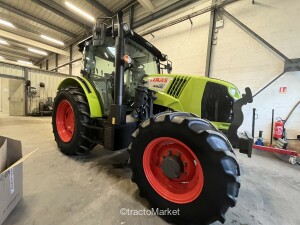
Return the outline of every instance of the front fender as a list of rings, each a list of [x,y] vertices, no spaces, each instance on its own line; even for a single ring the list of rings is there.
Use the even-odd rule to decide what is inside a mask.
[[[89,106],[90,112],[90,116],[91,118],[102,117],[102,112],[100,104],[100,102],[96,93],[96,92],[88,80],[84,78],[80,77],[69,77],[62,81],[58,87],[58,90],[68,87],[73,86],[82,88],[87,98]]]

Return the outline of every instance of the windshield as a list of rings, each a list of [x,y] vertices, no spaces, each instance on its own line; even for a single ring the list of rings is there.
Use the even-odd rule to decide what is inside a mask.
[[[93,45],[87,46],[84,53],[85,57],[84,64],[85,64],[84,68],[89,75],[98,76],[105,76],[113,74],[115,69],[114,67],[115,57],[115,40],[111,37],[107,37],[104,45],[99,46],[95,47]],[[157,58],[144,48],[143,47],[128,39],[126,39],[125,44],[125,55],[129,55],[133,60],[133,67],[126,70],[124,76],[125,78],[124,83],[130,81],[130,77],[133,73],[137,71],[141,73],[140,75],[146,75],[155,74],[159,73],[158,71]]]

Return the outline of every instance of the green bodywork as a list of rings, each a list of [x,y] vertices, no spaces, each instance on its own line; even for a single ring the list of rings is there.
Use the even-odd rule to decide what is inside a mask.
[[[237,87],[230,83],[222,80],[208,78],[203,76],[187,75],[163,74],[155,74],[146,77],[148,88],[156,91],[157,98],[154,102],[154,104],[159,105],[178,111],[191,112],[201,117],[201,108],[202,98],[205,88],[207,82],[211,82],[219,84],[228,88],[228,92],[234,99],[238,99],[241,97]],[[59,89],[70,86],[77,86],[82,88],[86,95],[89,104],[91,116],[93,118],[102,117],[103,115],[98,97],[95,90],[87,79],[82,77],[78,78],[66,78],[59,86]],[[224,130],[228,130],[230,123],[210,121],[219,129]],[[176,81],[177,85],[171,84]]]
[[[148,87],[153,90],[157,91],[157,98],[153,103],[159,105],[178,111],[190,112],[195,114],[201,117],[201,108],[202,98],[207,82],[211,82],[219,84],[227,87],[229,94],[236,100],[241,97],[237,87],[230,83],[222,80],[215,79],[209,78],[202,76],[189,75],[163,74],[159,74],[155,75],[151,75],[146,78],[148,81]],[[219,129],[224,130],[228,130],[230,123],[210,121]],[[176,79],[177,84],[175,86],[172,82]]]
[[[100,102],[94,89],[90,83],[86,78],[82,77],[78,78],[74,77],[70,77],[62,81],[59,86],[58,89],[59,90],[63,88],[70,87],[70,86],[74,87],[81,87],[83,90],[87,98],[90,110],[90,114],[91,118],[103,117],[102,116],[102,111],[100,106]]]

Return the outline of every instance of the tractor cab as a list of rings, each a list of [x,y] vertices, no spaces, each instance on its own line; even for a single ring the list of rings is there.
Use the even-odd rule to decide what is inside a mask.
[[[116,59],[116,41],[115,35],[111,32],[112,28],[107,28],[102,26],[102,28],[97,32],[102,34],[102,40],[96,40],[95,35],[88,38],[78,44],[79,51],[83,54],[83,67],[81,71],[82,75],[89,80],[98,93],[102,110],[105,116],[108,116],[110,111],[110,107],[114,102],[115,63]],[[123,89],[123,104],[127,106],[126,111],[130,112],[132,111],[136,94],[136,89],[139,85],[144,83],[144,78],[151,74],[159,74],[162,69],[166,68],[170,68],[170,65],[162,67],[162,61],[166,61],[167,57],[147,41],[132,31],[127,29],[127,25],[122,26],[126,32],[124,36],[124,46],[123,69],[124,73],[123,78],[124,82]],[[105,31],[105,37],[103,34]]]

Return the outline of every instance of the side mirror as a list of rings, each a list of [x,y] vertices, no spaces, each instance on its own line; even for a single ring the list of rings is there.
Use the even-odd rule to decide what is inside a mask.
[[[92,36],[93,42],[93,46],[95,46],[95,47],[103,45],[105,41],[106,33],[107,29],[107,25],[103,23],[99,20],[97,20],[95,25],[93,29],[93,38]]]

